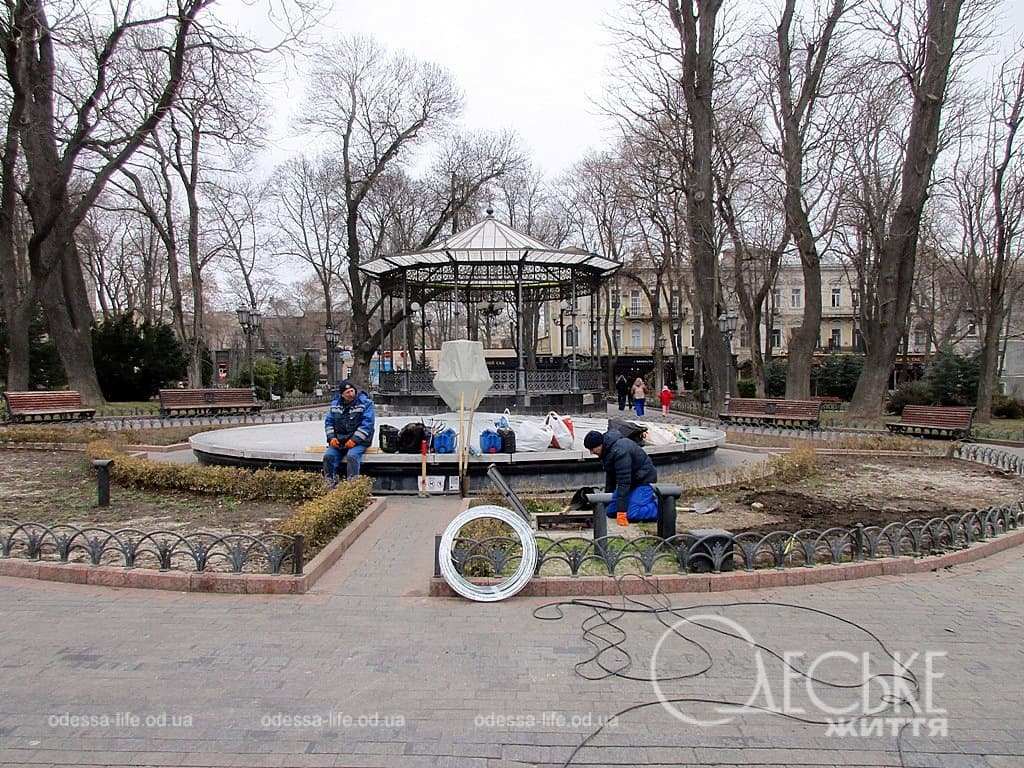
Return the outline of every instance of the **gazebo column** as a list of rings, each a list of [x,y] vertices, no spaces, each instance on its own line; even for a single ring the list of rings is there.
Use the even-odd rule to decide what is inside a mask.
[[[572,331],[572,341],[569,374],[569,388],[572,393],[579,392],[577,361],[578,332],[577,319],[578,311],[576,289],[576,278],[575,269],[570,266],[570,316]],[[562,341],[564,346],[564,327],[562,330]]]
[[[409,341],[409,303],[408,274],[405,270],[403,273],[403,328],[404,332],[403,355],[407,355],[410,348]],[[407,364],[403,366],[402,389],[402,394],[410,394],[411,390],[411,372],[408,359]]]
[[[526,378],[523,325],[523,265],[520,260],[518,267],[518,277],[516,285],[516,336],[517,358],[516,381],[516,393],[517,405],[521,407],[526,405]]]

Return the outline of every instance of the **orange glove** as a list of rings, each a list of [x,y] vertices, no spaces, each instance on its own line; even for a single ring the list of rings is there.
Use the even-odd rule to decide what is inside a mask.
[[[616,521],[619,526],[624,527],[628,527],[628,522],[627,515],[625,511],[618,511],[616,517]]]
[[[329,444],[332,448],[339,449],[341,448],[341,444],[338,438],[332,438],[329,440]]]
[[[352,439],[348,439],[345,444],[345,448],[348,449],[354,448],[356,446],[356,442]]]

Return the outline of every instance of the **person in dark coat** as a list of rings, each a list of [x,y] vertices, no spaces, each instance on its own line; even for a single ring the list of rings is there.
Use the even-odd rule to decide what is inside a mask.
[[[334,487],[337,483],[342,461],[346,466],[346,475],[349,480],[360,475],[362,458],[372,441],[375,425],[375,405],[366,393],[358,390],[352,382],[345,380],[339,384],[337,392],[324,418],[324,424],[327,446],[324,456],[324,473],[329,486]]]
[[[627,394],[629,387],[625,376],[620,374],[616,380],[615,384],[618,400],[618,409],[620,412],[625,410]]]
[[[609,506],[609,515],[614,514],[619,525],[626,525],[628,521],[649,520],[657,518],[657,504],[651,484],[658,481],[656,468],[648,455],[638,443],[625,437],[617,430],[609,430],[603,434],[597,431],[591,431],[584,437],[584,446],[592,454],[600,458],[606,474],[605,491],[614,493],[613,506]]]

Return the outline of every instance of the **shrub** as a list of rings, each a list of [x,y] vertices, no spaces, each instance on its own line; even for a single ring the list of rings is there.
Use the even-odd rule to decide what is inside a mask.
[[[93,354],[100,386],[105,398],[111,401],[131,401],[146,400],[155,395],[160,388],[186,376],[186,354],[170,325],[144,323],[138,325],[131,314],[123,314],[103,321],[92,329]]]
[[[996,418],[1007,419],[1024,419],[1024,405],[1019,401],[1013,398],[1002,395],[994,395],[992,403],[992,416]]]
[[[980,367],[980,358],[978,354],[967,357],[960,355],[948,348],[939,351],[925,372],[924,380],[928,386],[932,404],[945,406],[962,405],[970,405],[976,402]]]
[[[904,407],[908,405],[928,405],[933,403],[930,386],[924,381],[912,381],[902,385],[890,395],[887,405],[889,411],[897,415],[902,414]]]
[[[314,498],[323,493],[323,481],[319,474],[300,471],[281,471],[262,469],[254,471],[233,467],[190,465],[159,462],[125,453],[123,445],[113,440],[102,440],[89,443],[86,454],[91,458],[112,458],[111,480],[126,487],[154,490],[162,489],[228,495],[243,499],[305,500]]]
[[[0,443],[51,443],[84,444],[107,437],[107,433],[103,430],[92,428],[69,428],[57,426],[31,425],[13,425],[0,428]]]
[[[737,392],[739,397],[746,398],[751,398],[756,397],[756,382],[752,379],[739,379],[737,382]]]
[[[844,354],[829,354],[821,363],[812,370],[811,379],[817,394],[823,396],[836,396],[845,401],[851,400],[863,368],[863,357],[858,355]]]
[[[768,364],[765,371],[766,383],[766,395],[769,397],[784,397],[785,395],[787,368],[786,362],[776,359],[772,359]]]
[[[280,532],[289,535],[304,535],[307,550],[316,551],[324,546],[362,512],[367,506],[371,497],[372,483],[368,477],[361,477],[338,484],[334,490],[304,503],[296,510],[294,514],[280,523],[279,528]]]
[[[773,479],[780,482],[794,482],[813,475],[817,469],[817,455],[814,447],[807,445],[795,445],[785,454],[774,456],[769,460]]]

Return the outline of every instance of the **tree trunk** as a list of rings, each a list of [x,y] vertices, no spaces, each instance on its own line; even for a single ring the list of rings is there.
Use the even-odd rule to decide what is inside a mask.
[[[104,400],[98,381],[93,357],[91,340],[92,314],[86,298],[86,287],[73,241],[65,241],[67,246],[59,258],[58,265],[43,284],[40,296],[50,333],[62,362],[71,389],[79,392],[84,403],[92,405],[102,404]],[[53,234],[44,245],[44,253],[49,249],[59,247],[64,228],[56,227]]]
[[[989,316],[986,324],[980,363],[975,420],[979,422],[990,422],[993,396],[997,382],[999,365],[999,352],[1000,332],[1003,324],[1004,314],[1002,306],[992,306],[987,313]]]
[[[794,330],[789,341],[788,349],[786,387],[786,399],[807,400],[810,396],[810,375],[813,364],[813,354],[818,346],[822,311],[821,292],[821,276],[815,249],[813,262],[803,261],[804,293],[804,308],[801,325]]]

